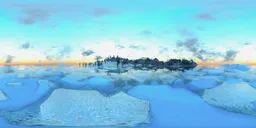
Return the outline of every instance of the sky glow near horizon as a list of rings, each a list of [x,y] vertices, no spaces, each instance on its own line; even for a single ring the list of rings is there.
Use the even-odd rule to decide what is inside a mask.
[[[252,0],[207,0],[207,2],[203,0],[121,0],[97,0],[93,1],[73,0],[69,2],[65,2],[58,0],[43,0],[34,2],[31,0],[0,0],[0,34],[0,56],[1,62],[11,63],[17,61],[36,60],[49,61],[76,60],[93,60],[97,55],[105,57],[112,55],[117,55],[133,59],[141,57],[159,58],[163,60],[170,58],[178,58],[193,59],[199,62],[227,62],[256,63],[256,38],[254,34],[256,29],[256,2]]]

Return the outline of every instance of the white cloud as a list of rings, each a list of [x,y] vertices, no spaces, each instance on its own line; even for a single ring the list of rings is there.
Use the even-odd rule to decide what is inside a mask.
[[[256,60],[256,44],[250,44],[252,45],[247,45],[239,49],[239,54],[238,52],[236,60],[248,61],[252,60]]]

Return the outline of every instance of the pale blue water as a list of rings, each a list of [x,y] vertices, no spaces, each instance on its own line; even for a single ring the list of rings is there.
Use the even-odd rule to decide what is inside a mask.
[[[234,66],[201,68],[201,67],[183,72],[172,72],[163,69],[155,71],[130,70],[124,73],[107,73],[106,70],[96,70],[93,68],[85,68],[61,66],[55,67],[1,67],[0,74],[0,126],[10,128],[15,127],[19,128],[24,127],[38,127],[42,128],[61,127],[117,127],[150,127],[154,128],[171,127],[241,127],[252,128],[256,126],[256,113],[255,109],[256,103],[256,72],[255,67],[249,67],[242,65],[232,65]]]

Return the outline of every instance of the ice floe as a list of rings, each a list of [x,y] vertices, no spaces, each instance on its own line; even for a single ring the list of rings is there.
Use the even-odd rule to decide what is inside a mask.
[[[138,99],[121,92],[113,96],[109,97],[105,97],[99,93],[95,91],[72,90],[64,89],[56,89],[50,96],[47,100],[40,105],[38,113],[34,112],[37,115],[32,116],[26,120],[21,119],[23,113],[28,114],[28,109],[25,109],[19,112],[13,113],[5,116],[9,122],[14,123],[21,125],[37,125],[60,126],[88,126],[92,127],[101,126],[134,126],[141,123],[149,123],[150,119],[149,114],[149,102],[144,100]],[[17,122],[19,118],[21,121]]]
[[[239,81],[233,82],[227,82],[215,88],[209,89],[204,91],[204,93],[202,96],[203,99],[208,103],[212,105],[229,111],[247,114],[252,115],[256,115],[256,112],[254,107],[252,103],[250,102],[256,101],[256,89],[255,89],[248,84],[249,83],[244,82],[237,80]]]

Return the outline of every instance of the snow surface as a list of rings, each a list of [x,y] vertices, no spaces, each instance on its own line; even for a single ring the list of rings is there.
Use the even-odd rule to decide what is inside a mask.
[[[208,103],[217,107],[230,111],[252,115],[256,115],[256,113],[254,105],[251,103],[254,101],[256,101],[256,90],[245,82],[239,82],[231,83],[227,82],[215,88],[211,89],[205,90],[203,95],[202,98]]]
[[[143,100],[132,97],[122,92],[110,97],[105,97],[99,93],[95,91],[72,90],[62,89],[57,89],[52,93],[48,99],[39,106],[30,106],[29,110],[24,108],[21,112],[14,112],[8,115],[7,114],[9,122],[15,123],[19,120],[18,124],[27,125],[40,125],[63,126],[119,126],[133,126],[140,123],[147,123],[149,120],[149,105],[148,101]],[[31,107],[34,107],[33,111],[34,110],[38,109],[38,112],[34,111],[34,115],[26,120],[21,120],[24,118],[22,114],[30,112],[31,114]]]

